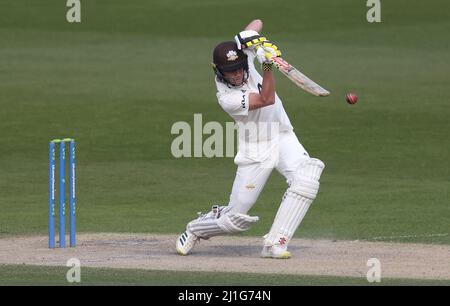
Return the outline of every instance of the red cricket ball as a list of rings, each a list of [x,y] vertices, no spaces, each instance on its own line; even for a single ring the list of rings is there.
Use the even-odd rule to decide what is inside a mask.
[[[346,96],[346,101],[350,104],[356,104],[358,100],[358,96],[356,94],[352,93],[348,93]]]

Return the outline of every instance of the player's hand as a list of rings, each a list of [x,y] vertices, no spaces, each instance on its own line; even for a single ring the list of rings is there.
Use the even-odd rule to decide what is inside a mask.
[[[260,45],[267,40],[266,38],[262,36],[257,32],[253,30],[244,30],[246,31],[242,31],[236,35],[235,36],[234,38],[238,47],[238,49],[245,49],[254,50],[256,46]]]
[[[272,43],[268,41],[265,41],[265,42],[255,47],[257,60],[262,64],[272,64],[273,62],[273,57],[277,57],[281,56],[281,53],[277,46]]]

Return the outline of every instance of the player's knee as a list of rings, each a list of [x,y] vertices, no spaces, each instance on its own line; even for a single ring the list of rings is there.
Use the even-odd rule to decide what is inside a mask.
[[[294,178],[288,191],[292,192],[296,194],[313,200],[316,198],[320,185],[319,180],[323,170],[325,167],[324,163],[320,160],[315,158],[310,158],[302,162],[296,170],[294,176]]]

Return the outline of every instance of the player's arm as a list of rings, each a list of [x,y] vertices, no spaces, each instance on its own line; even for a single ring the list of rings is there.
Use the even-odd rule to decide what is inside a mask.
[[[275,45],[267,41],[260,45],[255,47],[256,51],[256,57],[258,61],[261,65],[263,72],[263,82],[262,87],[259,94],[253,93],[249,95],[249,110],[257,109],[263,107],[275,104],[275,79],[272,70],[274,63],[274,58],[281,55],[281,53],[276,45]]]
[[[244,30],[248,30],[258,32],[256,33],[260,33],[263,27],[263,23],[260,19],[256,19],[249,23]]]
[[[264,70],[263,75],[263,81],[262,88],[260,93],[249,93],[249,111],[256,109],[275,104],[275,79],[273,74],[271,70]]]
[[[246,27],[244,31],[235,36],[235,40],[239,49],[239,47],[248,48],[254,51],[258,60],[262,64],[263,70],[263,83],[260,93],[250,93],[249,98],[249,110],[252,110],[275,104],[275,80],[272,71],[273,62],[272,57],[282,55],[277,46],[276,46],[259,35],[263,27],[263,23],[259,18],[249,23]],[[260,42],[255,43],[255,38]],[[248,42],[252,42],[252,44],[248,44]]]

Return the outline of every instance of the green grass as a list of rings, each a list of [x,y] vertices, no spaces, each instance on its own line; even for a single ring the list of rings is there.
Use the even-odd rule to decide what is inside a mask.
[[[17,265],[0,265],[0,285],[122,285],[155,286],[241,286],[249,285],[256,286],[334,286],[338,285],[377,286],[381,285],[408,286],[450,286],[450,281],[440,280],[387,279],[382,279],[380,283],[370,283],[364,278],[331,277],[319,276],[304,276],[246,273],[189,272],[118,269],[90,268],[81,268],[81,283],[67,283],[66,274],[69,268],[63,267],[52,267]]]
[[[175,159],[170,155],[171,125],[178,121],[193,122],[193,113],[203,113],[203,122],[232,120],[217,106],[210,62],[212,48],[220,41],[232,38],[251,18],[260,17],[265,23],[264,33],[280,46],[285,57],[333,93],[328,99],[318,99],[303,92],[281,76],[277,75],[278,91],[298,135],[309,152],[326,163],[320,194],[296,236],[347,239],[370,239],[374,237],[413,236],[409,238],[387,238],[383,240],[450,244],[448,232],[450,186],[450,119],[448,74],[450,63],[448,32],[450,28],[450,6],[446,0],[417,1],[393,0],[382,4],[382,24],[368,24],[365,19],[367,9],[364,1],[284,1],[279,4],[281,13],[273,14],[273,3],[257,1],[120,1],[83,1],[81,24],[68,24],[65,20],[66,5],[56,0],[15,0],[1,3],[3,16],[0,20],[0,207],[0,235],[45,234],[47,221],[47,141],[59,137],[74,137],[78,143],[78,231],[83,232],[180,232],[197,211],[206,210],[214,203],[227,203],[236,168],[231,158]],[[262,219],[247,235],[261,235],[267,232],[286,187],[284,180],[274,173],[251,213]],[[346,105],[344,97],[349,90],[358,93],[360,100],[356,106]]]

